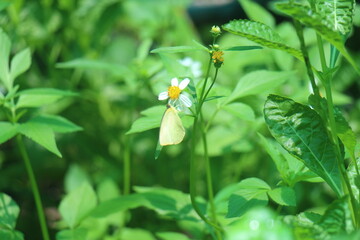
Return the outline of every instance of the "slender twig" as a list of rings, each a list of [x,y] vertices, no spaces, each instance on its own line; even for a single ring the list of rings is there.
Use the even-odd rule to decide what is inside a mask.
[[[16,137],[19,149],[25,165],[27,173],[29,177],[33,194],[40,224],[41,229],[43,238],[45,240],[50,240],[48,230],[46,225],[46,221],[42,203],[38,187],[36,180],[30,161],[28,154],[22,140],[21,134]]]

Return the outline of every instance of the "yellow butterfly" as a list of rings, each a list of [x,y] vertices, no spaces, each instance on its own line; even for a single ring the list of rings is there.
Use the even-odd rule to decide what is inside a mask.
[[[182,124],[182,122],[179,116],[178,115],[178,111],[172,106],[168,104],[167,109],[164,114],[161,122],[159,138],[159,142],[161,146],[172,145],[179,144],[183,139],[185,135],[185,130]]]

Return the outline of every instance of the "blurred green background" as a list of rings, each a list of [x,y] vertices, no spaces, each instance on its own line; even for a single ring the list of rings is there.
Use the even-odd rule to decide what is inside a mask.
[[[136,186],[160,186],[188,192],[189,144],[189,133],[182,144],[164,148],[158,160],[153,160],[158,136],[158,128],[137,134],[125,135],[142,111],[152,106],[165,104],[157,100],[157,95],[166,88],[172,77],[177,77],[167,63],[180,61],[190,57],[203,73],[208,56],[200,51],[161,56],[148,53],[151,49],[168,46],[193,45],[195,40],[206,45],[211,43],[210,29],[212,25],[221,25],[233,19],[251,17],[251,9],[245,9],[236,1],[114,0],[1,0],[0,5],[0,26],[9,36],[13,44],[13,53],[29,46],[32,52],[32,64],[30,69],[17,80],[21,88],[48,87],[68,90],[78,93],[78,97],[66,99],[35,111],[60,114],[83,128],[82,132],[57,136],[57,142],[63,158],[59,158],[30,141],[26,142],[37,177],[52,233],[57,231],[55,222],[59,217],[56,209],[65,192],[69,171],[82,171],[95,187],[106,179],[112,179],[122,192],[124,154],[129,147],[131,163],[131,183]],[[262,69],[277,71],[297,71],[292,77],[263,93],[243,97],[237,101],[245,105],[243,114],[237,116],[221,109],[215,120],[208,137],[213,172],[215,192],[228,185],[249,177],[259,177],[274,186],[280,181],[275,165],[261,145],[257,132],[270,137],[262,116],[263,103],[268,93],[276,93],[293,98],[297,101],[305,102],[309,93],[308,83],[305,70],[301,63],[284,53],[274,50],[264,49],[245,52],[227,52],[224,56],[225,62],[220,71],[215,95],[228,95],[243,75],[252,71]],[[20,205],[21,211],[17,228],[31,239],[40,239],[40,228],[34,227],[37,217],[27,175],[15,144],[10,141],[0,146],[0,191],[9,194]],[[335,103],[341,107],[355,132],[359,135],[360,99],[359,77],[347,62],[343,61],[334,79]],[[291,214],[311,207],[320,207],[330,202],[333,196],[330,190],[324,184],[300,183],[295,186],[298,202],[298,207],[285,209]],[[131,211],[127,226],[152,231],[179,229],[175,222],[161,219],[154,212],[142,208]],[[289,45],[299,47],[295,32],[287,18],[272,13],[274,17],[258,16],[276,29]],[[356,60],[360,62],[360,15],[357,7],[354,30],[347,43],[349,50]],[[220,46],[249,45],[254,44],[225,32],[219,39]],[[315,57],[315,36],[310,30],[306,32],[311,55]],[[209,117],[216,108],[216,100],[205,104],[205,116]],[[200,195],[205,193],[204,175],[200,175],[198,185]],[[268,1],[258,1],[265,7],[272,9]]]

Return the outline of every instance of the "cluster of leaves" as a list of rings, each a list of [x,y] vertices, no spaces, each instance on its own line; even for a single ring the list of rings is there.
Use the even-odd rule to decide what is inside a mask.
[[[166,86],[172,77],[190,77],[192,81],[191,92],[197,94],[204,79],[180,61],[186,56],[203,62],[208,55],[208,48],[191,40],[200,41],[183,14],[188,3],[171,3],[158,0],[156,4],[138,0],[108,1],[17,1],[0,7],[8,13],[0,22],[14,41],[14,49],[22,49],[25,41],[34,53],[33,67],[26,76],[31,80],[23,83],[20,91],[13,81],[30,66],[30,50],[22,50],[10,60],[10,42],[2,31],[0,45],[0,76],[5,90],[0,97],[0,102],[6,113],[2,115],[0,142],[4,142],[21,133],[60,157],[61,153],[55,144],[54,132],[62,133],[76,131],[81,129],[61,116],[43,112],[63,112],[85,129],[84,133],[72,137],[67,148],[63,142],[64,163],[51,158],[57,171],[65,171],[68,162],[78,162],[82,167],[70,166],[64,182],[65,194],[55,196],[62,219],[55,226],[57,240],[88,239],[175,239],[203,239],[214,233],[193,211],[187,190],[187,137],[184,144],[165,149],[157,161],[153,160],[158,131],[147,131],[159,127],[165,105],[157,106],[156,97]],[[209,153],[213,160],[216,195],[214,200],[219,221],[227,233],[227,239],[236,239],[239,235],[246,239],[256,239],[273,236],[278,239],[330,239],[333,235],[351,232],[348,198],[341,198],[323,209],[305,210],[312,207],[323,206],[344,191],[331,137],[328,133],[327,106],[323,100],[311,95],[309,105],[300,104],[309,98],[302,52],[293,26],[286,22],[276,25],[274,17],[261,6],[250,0],[238,0],[251,20],[234,20],[222,26],[227,32],[218,41],[225,54],[218,80],[204,105]],[[305,3],[280,3],[275,5],[277,10],[294,18],[305,26],[313,29],[334,47],[329,61],[334,68],[337,58],[335,48],[358,72],[358,66],[344,47],[344,39],[350,35],[354,8],[351,1],[324,1],[314,1],[319,11],[315,12]],[[2,193],[0,197],[0,236],[14,236],[13,239],[23,239],[22,235],[14,230],[18,209],[11,199]],[[346,65],[330,73],[338,77],[333,93],[335,104],[349,104],[353,100],[341,92],[355,82],[353,69]],[[348,154],[355,156],[356,138],[344,117],[335,109],[337,134]],[[122,195],[117,183],[122,181],[122,160],[131,158],[134,185],[143,186],[159,185],[164,187],[133,187],[133,194]],[[159,220],[173,225],[164,231],[152,219],[144,218],[145,209],[156,211]],[[312,57],[317,43],[312,32],[305,29],[304,33]],[[349,169],[351,185],[357,198],[356,171],[353,163]],[[45,105],[73,95],[77,91],[82,98],[70,98],[67,102],[50,105],[56,110],[50,111]],[[210,215],[208,202],[198,197],[198,204],[203,214]],[[12,174],[4,168],[0,177],[0,187],[4,187]],[[280,217],[267,206],[281,205],[278,211],[290,215]],[[182,116],[184,127],[189,128],[192,119],[188,116]],[[351,124],[358,130],[357,114],[354,109]],[[325,186],[298,182],[325,182],[335,194]],[[2,150],[7,164],[13,152]],[[357,239],[359,233],[355,232],[343,239]],[[25,88],[47,84],[54,88]],[[266,123],[277,142],[269,138]],[[326,76],[327,72],[316,71],[317,77]],[[149,53],[154,46],[179,46],[158,48]],[[35,148],[32,154],[36,156],[42,150]],[[203,155],[203,150],[200,146],[195,153]],[[72,92],[56,89],[64,86]],[[278,95],[291,95],[293,100]],[[270,156],[275,165],[266,160]],[[141,214],[131,210],[141,209]],[[5,118],[16,120],[9,123]],[[318,67],[314,59],[314,70]],[[267,93],[278,93],[267,97]],[[0,168],[3,160],[0,154]],[[79,102],[72,106],[74,99]]]

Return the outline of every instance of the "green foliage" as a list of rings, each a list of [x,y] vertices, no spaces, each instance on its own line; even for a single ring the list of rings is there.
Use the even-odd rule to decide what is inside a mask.
[[[17,204],[15,203],[11,197],[3,193],[0,193],[0,239],[18,240],[22,240],[24,239],[23,234],[15,230],[16,222],[19,215],[20,210]]]
[[[72,229],[76,227],[84,218],[88,216],[90,212],[94,209],[97,203],[97,198],[95,193],[91,186],[84,182],[81,186],[75,189],[66,196],[60,203],[59,210],[64,220],[68,226]],[[69,233],[82,236],[84,233],[70,232]]]
[[[292,188],[288,187],[278,187],[280,188],[276,188],[268,192],[269,197],[274,201],[280,205],[287,206],[296,206],[296,199],[295,192]]]
[[[278,34],[272,29],[268,26],[262,23],[246,20],[234,20],[222,26],[224,30],[237,35],[244,37],[261,45],[265,47],[286,51],[288,53],[301,60],[302,56],[300,51],[291,47],[286,45]]]
[[[56,240],[83,240],[87,239],[87,231],[88,230],[79,228],[79,229],[62,230],[56,234]]]
[[[265,120],[272,134],[275,138],[287,151],[303,161],[306,166],[325,180],[338,196],[342,195],[342,191],[340,171],[337,164],[334,146],[328,136],[324,125],[319,115],[309,107],[295,102],[291,99],[275,95],[270,95],[265,104],[264,110]]]

